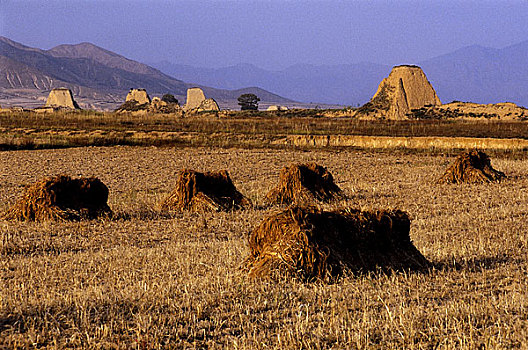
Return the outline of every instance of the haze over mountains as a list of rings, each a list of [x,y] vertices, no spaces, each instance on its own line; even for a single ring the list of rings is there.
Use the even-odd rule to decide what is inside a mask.
[[[149,66],[126,58],[122,56],[89,43],[83,43],[75,45],[61,45],[48,50],[44,50],[28,47],[4,37],[0,37],[0,88],[3,95],[8,97],[14,94],[28,94],[42,92],[55,88],[63,87],[70,88],[75,95],[93,100],[124,102],[124,98],[129,89],[138,87],[145,88],[150,94],[159,94],[172,93],[184,103],[187,88],[197,85],[193,83],[188,83],[165,74]],[[275,103],[290,103],[291,101],[258,88],[243,88],[232,91],[212,88],[202,86],[207,96],[217,99],[219,103],[232,104],[240,94],[249,92],[258,94],[262,100]]]
[[[151,65],[164,72],[184,80],[191,79],[198,83],[221,88],[235,89],[242,86],[255,85],[296,101],[314,102],[355,106],[365,104],[374,94],[380,81],[390,73],[392,66],[371,63],[319,66],[304,64],[295,65],[279,71],[268,71],[249,64],[244,64],[216,69],[185,66],[164,61]],[[443,103],[455,100],[483,103],[511,102],[528,107],[528,40],[518,44],[501,49],[495,49],[478,46],[471,46],[421,62],[400,62],[404,64],[416,64],[422,67]]]
[[[380,81],[390,73],[392,66],[370,63],[319,66],[304,64],[298,64],[279,71],[265,70],[250,64],[244,64],[223,68],[201,68],[162,62],[150,66],[127,58],[89,43],[73,45],[60,45],[49,50],[43,50],[26,46],[0,36],[0,104],[5,105],[5,101],[13,101],[13,97],[25,96],[35,100],[34,104],[42,104],[42,100],[50,89],[60,87],[70,88],[86,105],[110,109],[123,102],[129,88],[136,87],[146,88],[150,94],[172,93],[184,103],[187,88],[198,85],[203,88],[207,96],[215,98],[222,107],[235,107],[237,97],[244,93],[254,93],[269,104],[295,105],[294,100],[307,103],[358,106],[368,101],[374,94]],[[528,40],[502,49],[495,49],[478,46],[471,46],[421,62],[400,62],[404,64],[414,63],[422,67],[443,103],[455,100],[483,103],[511,102],[528,107]]]

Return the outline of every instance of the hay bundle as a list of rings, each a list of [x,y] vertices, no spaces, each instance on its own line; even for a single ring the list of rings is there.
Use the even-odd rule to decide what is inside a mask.
[[[182,170],[179,175],[175,189],[161,204],[161,210],[176,210],[181,211],[185,210],[196,211],[228,211],[232,209],[237,209],[251,205],[251,202],[236,189],[226,170],[202,173],[191,170]]]
[[[412,243],[409,236],[410,220],[406,213],[398,210],[392,211],[364,211],[349,209],[327,212],[312,208],[292,207],[282,212],[268,217],[252,232],[249,239],[250,255],[246,262],[250,277],[266,277],[281,278],[285,276],[299,278],[305,281],[317,280],[328,281],[342,274],[344,270],[359,272],[398,270],[420,270],[429,268],[431,265]]]
[[[437,181],[439,183],[474,183],[495,182],[499,182],[505,177],[504,173],[496,170],[491,166],[489,157],[484,152],[473,150],[474,151],[465,152],[459,155],[454,162]]]
[[[315,163],[309,163],[305,164],[297,164],[288,166],[281,169],[278,186],[270,191],[266,196],[266,201],[270,204],[308,204],[317,201],[327,202],[343,198],[342,190],[334,183],[333,177],[327,169]]]
[[[41,180],[27,187],[21,199],[14,204],[3,216],[2,218],[6,220],[26,220],[31,221],[92,219],[102,216],[110,216],[112,213],[107,203],[109,191],[105,184],[95,177],[73,179],[68,176],[60,175]]]

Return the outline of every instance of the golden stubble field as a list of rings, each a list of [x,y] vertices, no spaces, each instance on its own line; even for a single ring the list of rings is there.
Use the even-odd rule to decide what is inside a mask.
[[[454,158],[438,155],[391,152],[216,149],[212,148],[92,147],[54,150],[0,152],[0,208],[5,209],[20,195],[24,185],[53,174],[97,176],[110,188],[109,203],[119,219],[63,223],[24,223],[0,222],[0,348],[86,348],[153,349],[164,348],[301,349],[408,348],[423,349],[528,348],[528,159],[492,158],[492,165],[509,176],[503,183],[484,185],[439,185],[432,183]],[[155,205],[173,189],[178,171],[184,167],[205,171],[227,168],[237,188],[259,206],[267,190],[277,181],[280,168],[290,162],[315,161],[329,169],[338,184],[350,198],[344,205],[363,208],[399,208],[412,215],[411,237],[419,250],[437,267],[428,274],[345,276],[333,285],[305,284],[295,281],[250,281],[239,268],[248,252],[247,234],[267,215],[280,209],[254,209],[230,213],[161,215]]]

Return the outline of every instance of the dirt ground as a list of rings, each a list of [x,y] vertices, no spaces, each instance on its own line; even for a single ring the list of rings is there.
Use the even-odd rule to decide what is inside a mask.
[[[455,157],[437,155],[358,151],[309,151],[253,149],[124,147],[119,146],[0,152],[0,209],[6,209],[20,194],[25,185],[49,175],[98,176],[110,189],[109,204],[119,219],[61,223],[18,223],[0,221],[0,347],[66,347],[142,349],[169,348],[236,348],[240,349],[357,348],[524,348],[528,338],[528,159],[491,158],[492,166],[509,176],[501,184],[457,185],[433,184]],[[395,208],[407,211],[412,218],[411,237],[417,248],[437,267],[428,274],[346,276],[333,285],[248,280],[240,267],[249,250],[246,236],[266,216],[279,208],[259,209],[268,190],[277,182],[280,169],[289,163],[314,161],[328,168],[349,199],[339,204],[362,208]],[[185,214],[164,215],[157,212],[157,204],[171,191],[182,167],[202,171],[227,169],[236,187],[258,207],[231,213]]]

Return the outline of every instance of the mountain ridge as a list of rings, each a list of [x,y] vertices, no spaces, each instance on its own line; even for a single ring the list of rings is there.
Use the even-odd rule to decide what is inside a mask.
[[[0,74],[0,85],[3,95],[9,95],[8,92],[17,89],[33,90],[42,94],[52,89],[61,87],[70,88],[77,97],[88,99],[106,99],[115,102],[116,96],[123,95],[123,100],[130,88],[145,88],[151,94],[160,94],[170,93],[174,95],[181,101],[185,101],[187,88],[196,86],[201,87],[209,97],[215,98],[220,105],[229,106],[234,105],[241,91],[233,90],[217,89],[195,83],[188,83],[170,76],[148,65],[135,61],[90,43],[84,43],[72,45],[68,44],[60,45],[48,50],[32,48],[0,36],[0,58],[2,62]],[[296,102],[259,88],[246,88],[243,90],[260,94],[262,100],[268,103],[294,103]]]
[[[220,88],[227,87],[233,88],[243,83],[251,77],[253,83],[286,97],[305,102],[312,101],[354,106],[362,105],[371,99],[382,79],[388,76],[392,66],[366,62],[336,65],[322,65],[296,64],[281,70],[266,70],[250,64],[242,64],[218,68],[204,68],[173,64],[169,62],[159,62],[150,64],[168,74],[177,74],[184,80],[194,75],[197,82]],[[528,40],[521,42],[498,49],[477,45],[471,45],[419,62],[410,62],[422,68],[443,102],[459,100],[483,103],[513,102],[528,107],[528,69],[525,64],[528,60]]]

